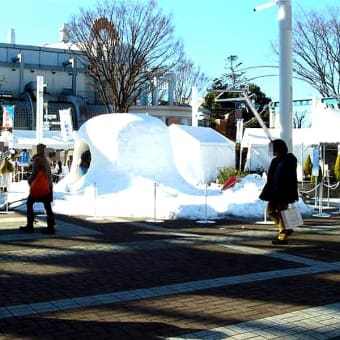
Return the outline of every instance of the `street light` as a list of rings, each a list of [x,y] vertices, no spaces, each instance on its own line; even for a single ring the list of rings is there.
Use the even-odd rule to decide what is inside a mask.
[[[273,1],[257,7],[254,10],[258,11],[264,9],[269,8],[275,5],[279,5],[278,17],[279,25],[279,41],[280,39],[279,57],[280,61],[279,66],[280,72],[279,70],[280,96],[280,123],[281,127],[280,136],[287,144],[289,150],[292,151],[292,130],[293,126],[292,119],[292,43],[291,10],[291,0],[280,0],[278,1]]]
[[[70,73],[69,71],[69,73],[72,77],[72,94],[75,95],[76,95],[76,73],[75,66],[76,62],[75,58],[70,58],[62,63],[63,67],[71,66],[72,72]]]
[[[271,1],[271,2],[258,6],[253,9],[255,11],[260,11],[274,6],[278,4],[278,1]]]
[[[24,68],[23,57],[22,53],[18,53],[16,56],[11,59],[13,64],[12,69],[12,71],[15,71],[16,67],[15,66],[18,62],[20,65],[19,82],[19,93],[22,93],[23,91],[24,72]]]

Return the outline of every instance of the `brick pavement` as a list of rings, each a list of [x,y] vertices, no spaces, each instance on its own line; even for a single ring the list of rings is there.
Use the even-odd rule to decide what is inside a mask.
[[[247,339],[340,339],[340,255],[339,242],[340,216],[305,219],[305,226],[296,229],[287,246],[272,246],[270,241],[276,234],[275,226],[268,224],[259,224],[255,221],[227,220],[209,224],[175,220],[156,223],[115,218],[93,219],[57,216],[57,235],[47,236],[40,233],[45,224],[43,215],[39,217],[34,234],[21,234],[17,227],[26,223],[23,215],[12,213],[0,215],[0,339]]]

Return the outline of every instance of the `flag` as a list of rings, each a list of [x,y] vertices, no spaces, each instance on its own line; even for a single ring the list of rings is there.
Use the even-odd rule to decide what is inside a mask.
[[[30,153],[25,149],[26,150],[23,150],[18,160],[18,165],[20,166],[27,167],[29,164],[30,157]]]
[[[69,141],[73,139],[72,133],[73,131],[73,127],[71,115],[71,108],[67,108],[69,109],[59,110],[60,123],[62,140],[65,142]]]
[[[14,125],[14,116],[15,106],[6,105],[2,105],[3,111],[3,116],[2,129],[7,130],[12,130]]]
[[[312,152],[312,166],[312,175],[317,177],[318,175],[319,177],[319,163],[320,159],[319,154],[319,146],[314,146]]]

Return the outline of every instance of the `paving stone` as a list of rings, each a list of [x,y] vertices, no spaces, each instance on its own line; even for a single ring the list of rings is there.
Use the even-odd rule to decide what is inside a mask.
[[[332,216],[328,221],[316,218],[306,219],[304,227],[296,230],[287,246],[274,247],[270,241],[276,231],[272,225],[259,225],[254,221],[224,219],[211,226],[183,220],[162,221],[161,225],[150,222],[110,218],[90,221],[84,217],[57,216],[57,235],[43,235],[39,232],[44,226],[44,220],[38,221],[35,234],[21,234],[16,227],[25,218],[18,213],[10,213],[0,223],[0,339],[63,338],[134,339],[221,339],[226,336],[232,339],[307,339],[328,339],[340,336],[340,286],[340,253],[338,245],[340,240],[340,216]]]

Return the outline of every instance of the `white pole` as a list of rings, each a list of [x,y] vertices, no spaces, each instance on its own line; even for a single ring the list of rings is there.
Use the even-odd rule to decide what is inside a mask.
[[[150,219],[149,222],[157,223],[160,222],[164,222],[161,220],[157,219],[157,189],[158,185],[155,181],[153,187],[153,219]]]
[[[199,220],[195,222],[200,223],[207,223],[205,224],[211,223],[215,223],[215,221],[209,220],[207,218],[207,211],[208,205],[207,201],[208,193],[208,187],[206,183],[205,188],[205,216],[204,220]]]
[[[249,107],[253,113],[255,117],[266,134],[268,138],[270,141],[273,140],[273,139],[269,130],[265,124],[261,117],[254,106],[246,92],[243,92],[242,95],[244,98]]]
[[[207,184],[205,187],[205,221],[207,221]]]
[[[97,191],[96,182],[94,182],[94,217],[96,220],[97,216]]]
[[[37,86],[36,107],[36,140],[37,144],[41,143],[43,138],[43,97],[44,81],[43,76],[37,76]]]
[[[10,212],[9,211],[9,207],[8,196],[8,192],[6,192],[6,213]]]
[[[279,67],[280,81],[280,123],[281,129],[280,136],[286,143],[290,152],[292,151],[292,130],[293,126],[292,117],[292,27],[291,0],[278,0],[279,6],[278,18],[279,22],[279,57],[280,63]]]
[[[157,185],[155,181],[154,186],[154,222],[156,222],[156,203],[157,197],[156,199],[157,193]]]
[[[94,189],[93,195],[94,203],[93,201],[94,209],[94,215],[93,217],[89,217],[86,219],[91,220],[97,220],[104,219],[97,216],[97,186],[95,181],[93,184],[93,191]]]
[[[198,125],[198,106],[199,108],[197,89],[194,85],[192,88],[191,100],[192,112],[192,125],[193,127],[197,127]]]

